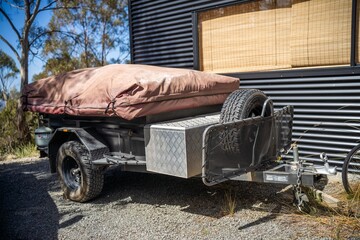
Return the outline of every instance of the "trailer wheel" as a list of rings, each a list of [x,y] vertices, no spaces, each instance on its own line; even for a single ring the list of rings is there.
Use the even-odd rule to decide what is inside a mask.
[[[70,141],[65,143],[59,148],[57,156],[57,169],[62,189],[64,193],[64,197],[73,201],[80,202],[85,202],[98,196],[102,190],[104,179],[103,174],[101,170],[93,167],[90,162],[90,156],[88,151],[82,143],[75,141]]]
[[[235,91],[230,94],[224,103],[221,110],[220,119],[220,123],[224,123],[231,122],[261,115],[262,109],[267,97],[262,91],[255,89],[241,89]],[[241,140],[239,136],[240,132],[235,129],[231,129],[225,131],[220,135],[222,143],[222,149],[227,152],[232,153],[238,152]],[[272,106],[267,105],[265,112],[265,116],[270,116],[272,111]]]

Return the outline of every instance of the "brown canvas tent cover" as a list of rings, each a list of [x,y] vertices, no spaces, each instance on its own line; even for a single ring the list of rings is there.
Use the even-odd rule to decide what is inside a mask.
[[[230,93],[239,88],[239,79],[191,70],[159,67],[143,65],[123,64],[116,64],[95,68],[81,69],[39,80],[26,86],[23,98],[23,104],[24,108],[31,111],[52,114],[62,114],[88,116],[117,116],[129,120],[139,117],[166,112],[212,105],[222,104]]]

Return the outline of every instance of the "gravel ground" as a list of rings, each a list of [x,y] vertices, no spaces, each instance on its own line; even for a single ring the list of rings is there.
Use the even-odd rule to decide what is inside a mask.
[[[360,233],[353,229],[340,229],[338,224],[331,222],[331,216],[325,216],[317,217],[298,214],[295,207],[291,205],[292,199],[291,190],[279,193],[285,186],[280,185],[262,184],[239,182],[213,187],[205,187],[199,179],[182,179],[161,175],[138,173],[120,172],[116,167],[108,170],[105,176],[105,184],[102,194],[96,199],[88,203],[81,204],[64,200],[57,179],[57,175],[49,173],[47,159],[23,159],[17,160],[0,162],[0,239],[331,239],[345,233],[353,239],[360,239]],[[235,195],[236,207],[233,217],[224,213],[226,200],[224,196],[231,191]]]

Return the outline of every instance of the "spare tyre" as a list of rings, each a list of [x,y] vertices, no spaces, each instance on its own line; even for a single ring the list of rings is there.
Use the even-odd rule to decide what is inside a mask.
[[[255,89],[240,89],[231,93],[227,98],[222,107],[220,117],[220,123],[225,123],[232,122],[244,119],[261,115],[263,107],[265,102],[268,98],[262,91]],[[239,129],[228,129],[220,135],[222,144],[221,145],[223,150],[230,153],[235,153],[239,151],[239,146],[241,141]],[[272,104],[267,104],[265,111],[265,117],[271,115],[272,111]]]

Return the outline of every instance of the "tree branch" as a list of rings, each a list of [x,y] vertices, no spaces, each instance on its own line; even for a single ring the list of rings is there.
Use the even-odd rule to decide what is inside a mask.
[[[18,53],[14,47],[1,35],[0,36],[0,40],[1,40],[6,44],[9,46],[9,47],[14,53],[15,54],[18,61],[21,62],[21,59]]]
[[[46,10],[55,3],[58,1],[56,0],[53,1],[48,4],[49,5],[44,6],[41,10]]]
[[[33,55],[31,56],[35,56],[39,53],[37,51],[36,53],[30,48],[29,47],[29,52]]]
[[[52,10],[68,9],[75,9],[73,8],[59,7],[52,7],[54,8],[49,8],[43,9],[45,8],[39,9],[38,13],[45,11]]]
[[[52,31],[47,31],[43,32],[38,35],[33,39],[32,40],[29,44],[29,46],[32,46],[33,43],[41,37],[48,34],[55,33],[59,33],[71,38],[75,41],[77,42],[77,40],[75,38],[73,33],[59,30],[50,30]]]
[[[47,61],[45,59],[40,57],[37,55],[32,55],[31,63],[35,58],[36,58],[45,63]]]
[[[24,0],[24,5],[25,3],[24,8],[25,15],[27,20],[30,19],[30,2],[28,0]]]
[[[2,91],[3,91],[7,92],[7,88],[5,82],[5,80],[3,76],[1,76],[0,79],[0,81],[2,85]]]
[[[45,11],[52,10],[68,9],[77,9],[81,7],[72,6],[74,7],[58,6],[60,7],[51,7],[53,4],[57,2],[57,0],[54,0],[44,7],[38,10],[38,13]]]
[[[46,32],[42,32],[42,33],[38,35],[33,39],[32,40],[29,44],[29,47],[31,47],[33,43],[41,37],[47,34],[49,34],[55,32],[59,32],[57,31],[44,31]]]
[[[33,12],[31,16],[28,21],[29,25],[31,26],[33,22],[36,17],[36,16],[38,13],[41,0],[37,0],[35,4],[35,7]]]
[[[38,10],[38,12],[49,10],[53,9],[49,7],[52,6],[55,2],[56,4],[57,0],[55,0],[49,3],[49,4]]]
[[[0,13],[2,13],[9,23],[11,27],[14,31],[17,36],[19,41],[21,40],[21,36],[19,32],[8,15],[5,12],[1,7],[0,9]]]
[[[9,5],[14,8],[16,8],[20,10],[24,10],[24,7],[22,6],[18,6],[14,4],[13,5],[10,1],[6,0],[4,1]]]
[[[124,56],[126,57],[124,57],[119,61],[122,63],[127,59],[125,58],[129,58],[127,57],[131,54],[129,52]]]

